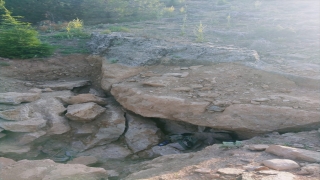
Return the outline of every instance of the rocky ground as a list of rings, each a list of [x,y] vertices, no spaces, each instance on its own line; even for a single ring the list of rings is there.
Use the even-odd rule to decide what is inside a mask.
[[[98,34],[104,29],[90,28],[94,33],[87,47],[94,55],[77,55],[61,56],[57,54],[50,59],[24,60],[12,60],[1,58],[0,83],[0,179],[62,179],[72,177],[87,179],[259,179],[320,179],[320,138],[319,47],[319,1],[230,1],[222,4],[205,0],[195,1],[186,0],[186,11],[171,17],[148,22],[123,23],[119,25],[131,28],[131,33]],[[164,139],[167,134],[192,132],[202,134],[218,132],[222,130],[237,133],[236,143],[220,142],[216,144],[192,150],[182,151],[169,146],[158,146]],[[195,29],[201,20],[205,27],[203,43],[196,43]],[[108,23],[98,27],[109,27]]]

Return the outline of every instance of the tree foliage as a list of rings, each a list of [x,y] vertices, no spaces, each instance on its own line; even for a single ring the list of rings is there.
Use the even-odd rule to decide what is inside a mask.
[[[13,16],[14,15],[19,15],[24,17],[24,21],[35,23],[44,20],[49,20],[54,22],[63,21],[68,21],[72,20],[76,18],[83,19],[84,21],[94,19],[105,19],[114,21],[127,19],[134,20],[134,19],[138,20],[143,19],[154,18],[160,13],[163,4],[158,0],[22,0],[9,0],[6,5],[10,11],[14,12]]]
[[[5,4],[4,0],[0,0],[1,23],[0,26],[0,56],[10,58],[24,58],[43,57],[52,54],[53,48],[47,44],[43,44],[38,38],[38,33],[27,23],[19,21],[16,17],[11,16],[11,12],[5,8]]]

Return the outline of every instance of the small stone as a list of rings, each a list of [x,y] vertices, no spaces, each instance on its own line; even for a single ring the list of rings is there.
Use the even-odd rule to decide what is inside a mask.
[[[54,91],[50,88],[46,88],[41,91],[43,92],[52,92]]]
[[[215,112],[221,112],[225,110],[225,108],[224,107],[216,106],[211,106],[207,108],[208,111]]]
[[[216,77],[212,78],[211,84],[212,83],[214,84],[217,83],[216,81]]]
[[[195,66],[190,66],[189,69],[193,70],[197,69],[201,67],[203,67],[203,65],[199,65]]]
[[[181,91],[188,92],[192,90],[191,88],[187,87],[177,87],[179,88],[175,88],[171,90],[177,91]]]
[[[263,161],[263,164],[268,167],[272,169],[279,170],[288,170],[295,169],[300,167],[297,162],[287,159],[274,159],[270,160],[267,160]]]
[[[106,170],[108,175],[108,177],[118,177],[119,175],[119,173],[117,171],[113,170]]]
[[[290,102],[290,100],[288,100],[284,99],[283,102]]]
[[[262,103],[255,101],[251,100],[251,104],[260,105]]]
[[[199,84],[193,84],[190,86],[194,89],[198,89],[203,88],[203,86]]]
[[[306,166],[301,168],[302,171],[305,171],[309,173],[307,174],[311,174],[318,175],[319,177],[320,173],[320,165],[318,164],[308,164],[310,165],[306,165]]]
[[[261,102],[265,102],[270,100],[267,98],[259,98],[258,99],[254,99],[251,101]]]
[[[41,93],[43,91],[41,89],[37,88],[33,88],[29,90],[29,92],[34,93]]]
[[[264,89],[268,89],[269,87],[270,86],[263,84],[265,85],[262,85],[263,90]]]
[[[293,143],[293,147],[300,148],[304,148],[306,147],[302,144],[295,143],[294,145]]]
[[[269,146],[270,145],[258,144],[253,144],[255,145],[251,145],[247,148],[253,151],[262,151],[266,150]]]
[[[228,175],[239,175],[243,173],[245,171],[241,169],[231,168],[220,168],[222,169],[218,169],[218,173]]]
[[[186,67],[181,67],[180,70],[188,70],[190,68]]]
[[[200,169],[196,169],[193,171],[197,173],[208,174],[212,172],[211,169],[207,168],[198,168]]]
[[[67,163],[70,164],[83,164],[88,166],[96,164],[98,161],[98,159],[96,157],[92,156],[82,156],[75,158]]]
[[[241,104],[241,102],[239,101],[234,100],[233,102],[232,100],[232,104]]]

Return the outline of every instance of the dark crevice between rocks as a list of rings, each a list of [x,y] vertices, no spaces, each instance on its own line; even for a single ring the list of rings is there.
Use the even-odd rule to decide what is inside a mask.
[[[169,141],[170,143],[170,137],[173,135],[191,136],[196,138],[197,142],[185,151],[183,152],[188,152],[201,150],[207,146],[224,142],[235,142],[239,140],[237,133],[230,131],[214,129],[210,127],[207,127],[199,126],[184,122],[168,120],[164,119],[155,118],[151,119],[156,123],[158,128],[161,130],[164,135],[161,141]]]

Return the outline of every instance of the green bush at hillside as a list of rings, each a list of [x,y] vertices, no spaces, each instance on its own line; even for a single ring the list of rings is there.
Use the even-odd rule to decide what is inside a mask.
[[[6,9],[4,5],[5,4],[4,0],[0,0],[0,15],[2,15],[1,19],[0,30],[0,57],[13,58],[26,58],[43,57],[51,55],[53,53],[53,49],[50,45],[41,43],[41,42],[38,38],[38,34],[28,23],[24,23],[11,16],[11,12]]]

